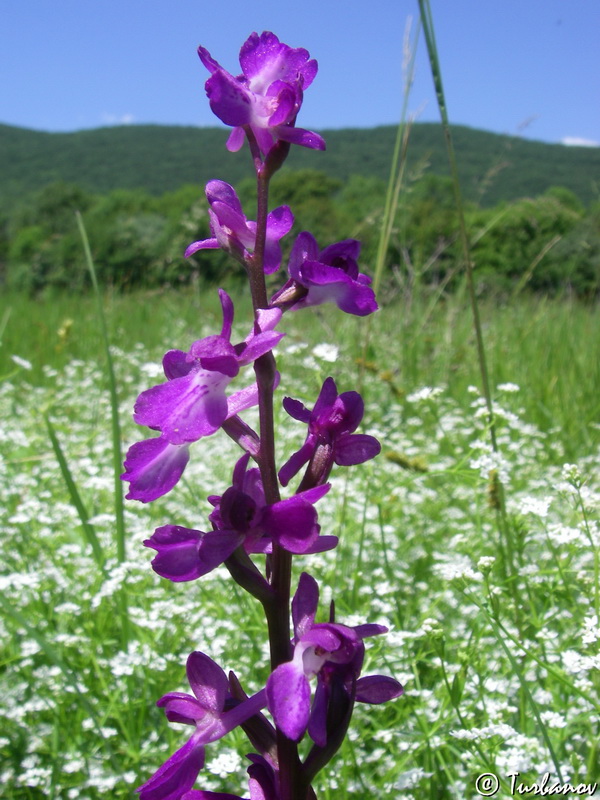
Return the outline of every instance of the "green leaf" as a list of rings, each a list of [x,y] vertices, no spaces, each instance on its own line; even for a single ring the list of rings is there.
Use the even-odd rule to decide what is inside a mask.
[[[100,543],[94,528],[89,521],[89,516],[72,475],[67,461],[57,436],[55,429],[46,413],[44,417],[53,449],[70,496],[71,502],[77,511],[80,521],[85,540],[92,550],[95,559],[100,569],[104,572],[105,557]]]

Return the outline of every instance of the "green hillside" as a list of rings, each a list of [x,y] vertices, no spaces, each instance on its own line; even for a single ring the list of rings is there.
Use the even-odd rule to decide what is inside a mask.
[[[201,185],[215,176],[235,184],[248,175],[248,153],[244,150],[233,155],[225,149],[227,133],[224,129],[149,125],[110,127],[67,133],[50,133],[0,125],[0,208],[8,208],[32,191],[55,181],[73,182],[89,191],[103,194],[118,188],[143,189],[156,196],[189,183]],[[453,134],[465,197],[486,206],[521,197],[539,195],[552,186],[563,186],[574,192],[586,205],[597,199],[600,182],[600,148],[569,147],[542,143],[456,126]],[[351,174],[368,175],[383,179],[387,177],[396,131],[394,125],[370,129],[352,129],[323,131],[330,148],[324,154],[293,147],[285,169],[312,168],[344,181]],[[420,123],[413,126],[409,148],[408,167],[417,173],[425,170],[442,175],[447,172],[444,143],[440,125]]]

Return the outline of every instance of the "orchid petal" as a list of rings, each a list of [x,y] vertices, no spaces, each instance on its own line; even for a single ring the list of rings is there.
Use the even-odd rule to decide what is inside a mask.
[[[357,465],[365,462],[377,456],[381,450],[381,446],[378,440],[369,435],[363,434],[353,434],[339,437],[336,443],[334,459],[336,464],[343,466]]]
[[[322,151],[326,151],[326,142],[320,135],[315,132],[286,125],[281,125],[274,129],[278,138],[307,148]]]
[[[223,710],[228,692],[228,680],[223,670],[207,655],[197,650],[188,656],[186,670],[189,683],[195,695],[202,706],[215,712],[219,712]]]
[[[173,525],[166,525],[156,529],[152,537],[144,542],[145,546],[155,549],[158,554],[152,561],[152,567],[157,574],[174,582],[182,582],[194,580],[208,573],[224,562],[242,542],[243,538],[237,531],[221,530],[206,533]]]
[[[327,718],[327,702],[329,698],[329,693],[323,681],[318,680],[309,720],[308,729],[309,736],[318,746],[325,747],[327,743],[327,730],[326,726]]]
[[[230,395],[227,399],[227,407],[226,420],[237,414],[241,411],[259,404],[258,403],[258,387],[255,382],[249,386],[235,392]]]
[[[206,709],[201,705],[197,699],[186,694],[182,693],[168,693],[157,702],[157,706],[164,708],[167,719],[172,722],[194,725],[206,715]]]
[[[227,125],[236,127],[248,124],[252,121],[252,105],[251,94],[231,75],[220,68],[214,72],[210,78],[206,81],[205,88],[209,101],[211,109],[216,116]]]
[[[218,372],[197,369],[187,375],[153,387],[140,394],[134,408],[134,420],[138,423],[161,431],[171,444],[184,444],[195,441],[216,431],[227,417],[227,402],[224,390],[230,380],[228,376]]]
[[[297,495],[264,508],[263,512],[262,525],[267,534],[271,536],[285,549],[293,553],[302,553],[313,544],[319,533],[319,527],[317,523],[317,512],[313,505]]]
[[[288,738],[297,741],[301,738],[307,726],[310,712],[310,686],[301,666],[293,662],[288,662],[279,665],[271,674],[266,683],[268,707],[277,725]]]
[[[307,573],[303,572],[300,577],[297,589],[291,604],[293,624],[296,637],[299,638],[313,625],[318,605],[319,594],[319,590],[317,581]]]
[[[245,132],[243,127],[235,127],[232,131],[227,140],[226,144],[226,148],[231,152],[238,152],[242,147],[244,143],[245,137]]]
[[[403,694],[403,687],[399,682],[390,677],[377,675],[360,678],[356,684],[356,700],[360,702],[371,704],[379,704],[398,697]]]
[[[170,491],[179,480],[189,460],[189,447],[185,445],[171,445],[165,437],[161,436],[137,442],[130,447],[124,463],[125,471],[121,476],[122,480],[130,482],[130,488],[126,498],[133,499],[146,503],[154,500]]]
[[[205,193],[208,201],[211,205],[216,202],[222,203],[227,206],[238,215],[243,216],[243,212],[241,203],[233,187],[225,181],[216,179],[208,182],[205,187]],[[226,294],[223,290],[219,290],[219,294],[223,293]]]
[[[306,423],[310,422],[311,413],[300,401],[289,397],[284,397],[282,404],[286,412],[293,418],[299,421]]]
[[[163,367],[166,377],[170,380],[187,375],[193,367],[193,363],[187,358],[187,353],[180,350],[169,350],[163,358]]]
[[[304,262],[308,260],[317,260],[319,252],[318,245],[313,235],[309,231],[304,231],[298,235],[291,250],[288,269],[291,278],[299,281],[300,275],[300,270]]]
[[[136,790],[140,795],[140,800],[179,800],[182,794],[192,787],[204,762],[204,747],[198,743],[193,735],[188,742],[171,756],[154,774],[148,781]]]
[[[287,486],[289,482],[311,458],[315,449],[317,442],[316,437],[309,436],[300,449],[292,455],[288,461],[280,468],[278,475],[278,479],[282,486]]]
[[[353,629],[357,636],[363,639],[367,637],[384,634],[388,632],[388,628],[382,625],[369,623],[365,623],[354,627]]]
[[[191,243],[186,249],[184,253],[184,257],[187,258],[202,249],[220,249],[220,244],[216,238],[209,238],[211,239],[202,240]]]

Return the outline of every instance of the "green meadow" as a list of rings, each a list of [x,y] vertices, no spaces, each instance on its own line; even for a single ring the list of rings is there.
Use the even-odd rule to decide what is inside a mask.
[[[318,504],[321,529],[341,537],[336,551],[294,560],[294,583],[307,562],[324,589],[320,618],[325,620],[330,597],[335,595],[337,620],[351,625],[369,620],[387,625],[391,633],[368,643],[365,671],[391,674],[405,685],[405,696],[378,708],[357,705],[348,737],[332,766],[315,781],[319,799],[476,797],[475,781],[484,772],[501,777],[500,796],[509,796],[511,772],[530,785],[548,771],[554,781],[588,784],[598,778],[599,572],[600,314],[597,306],[524,294],[508,303],[488,297],[479,305],[493,397],[498,452],[492,452],[469,306],[461,288],[446,296],[433,291],[401,292],[389,286],[380,311],[369,319],[349,318],[328,306],[284,318],[286,334],[276,353],[282,380],[276,398],[280,464],[304,441],[302,426],[285,417],[280,400],[288,394],[311,406],[325,376],[334,375],[340,392],[360,387],[367,403],[362,429],[382,439],[382,455],[365,465],[332,473],[333,490]],[[159,524],[176,523],[205,530],[210,507],[205,498],[228,487],[237,447],[221,432],[196,444],[179,489],[149,505],[125,501],[125,554],[119,558],[116,533],[111,405],[100,325],[93,296],[56,295],[34,299],[18,295],[4,297],[0,357],[0,502],[2,566],[0,796],[17,800],[126,798],[187,738],[185,728],[169,724],[154,703],[166,691],[185,690],[185,658],[199,648],[238,675],[248,693],[258,690],[269,673],[263,618],[258,603],[240,591],[222,567],[192,584],[170,584],[150,570],[151,552],[141,544]],[[160,358],[168,348],[184,348],[221,326],[216,289],[198,286],[191,290],[102,295],[116,378],[123,450],[146,435],[130,419],[137,393],[160,380]],[[246,740],[237,731],[207,748],[207,762],[197,784],[206,790],[243,793]],[[233,342],[245,338],[250,302],[237,291]]]

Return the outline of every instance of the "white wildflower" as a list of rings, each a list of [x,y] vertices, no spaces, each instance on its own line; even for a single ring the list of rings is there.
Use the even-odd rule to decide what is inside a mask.
[[[508,382],[497,385],[497,389],[498,391],[510,393],[515,393],[520,391],[520,387],[517,384]]]
[[[208,770],[212,773],[218,775],[222,778],[226,778],[230,774],[236,772],[242,768],[242,759],[236,751],[230,750],[221,753],[209,762],[207,766]]]
[[[567,463],[563,465],[561,475],[562,480],[571,485],[577,487],[581,486],[581,474],[577,465]]]
[[[600,628],[598,616],[594,614],[590,614],[583,619],[584,630],[582,636],[582,640],[583,644],[592,644],[600,640]]]
[[[496,558],[492,556],[483,556],[478,560],[477,565],[477,569],[484,574],[490,571],[494,564],[496,560]]]
[[[419,767],[408,770],[400,776],[394,785],[394,789],[402,790],[416,787],[423,778],[428,778],[432,776],[433,772],[427,772],[420,767]]]
[[[473,570],[470,560],[465,556],[456,555],[447,561],[436,564],[433,568],[436,574],[446,580],[450,581],[458,579],[462,579],[480,581],[481,579],[480,575]]]
[[[147,362],[140,365],[140,370],[142,373],[150,378],[155,378],[159,377],[164,376],[163,368],[161,364],[157,362]]]
[[[283,349],[285,353],[291,355],[295,354],[309,346],[304,342],[294,342],[286,345]]]
[[[503,483],[507,483],[509,479],[510,469],[508,461],[500,453],[489,450],[476,458],[471,459],[469,465],[473,470],[478,470],[481,477],[487,480],[490,476],[490,473],[497,473],[499,480]]]
[[[13,362],[22,368],[29,371],[33,368],[31,362],[17,355],[10,355]]]
[[[432,387],[426,386],[408,395],[406,399],[409,402],[413,403],[431,399],[436,397],[442,393],[442,389],[438,387]]]
[[[541,719],[548,727],[553,728],[562,728],[566,727],[567,723],[566,718],[562,715],[556,712],[552,711],[543,711],[540,715]]]
[[[521,514],[531,514],[543,518],[547,517],[552,498],[548,497],[541,499],[530,497],[523,497],[519,504],[519,510]]]
[[[314,356],[324,361],[334,363],[338,359],[339,349],[337,346],[327,343],[322,343],[315,346],[313,350]]]

